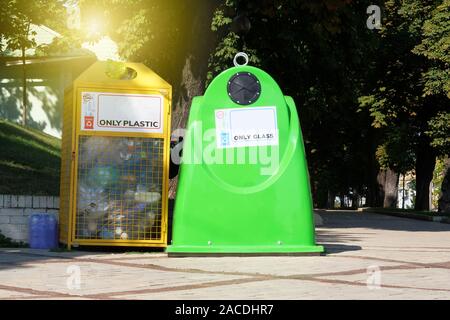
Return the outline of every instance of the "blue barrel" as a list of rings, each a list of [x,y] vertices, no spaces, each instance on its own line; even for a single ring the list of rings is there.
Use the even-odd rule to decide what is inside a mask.
[[[53,249],[58,247],[57,226],[57,220],[54,215],[39,213],[30,215],[29,230],[29,242],[30,248],[35,249]]]

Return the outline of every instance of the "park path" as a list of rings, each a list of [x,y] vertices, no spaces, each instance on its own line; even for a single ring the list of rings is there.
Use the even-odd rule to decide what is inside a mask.
[[[0,299],[450,299],[450,224],[412,220],[368,213],[344,211],[319,211],[324,223],[317,231],[317,242],[328,248],[325,256],[226,257],[194,258],[169,258],[163,253],[99,253],[80,251],[59,253],[27,249],[0,249]]]

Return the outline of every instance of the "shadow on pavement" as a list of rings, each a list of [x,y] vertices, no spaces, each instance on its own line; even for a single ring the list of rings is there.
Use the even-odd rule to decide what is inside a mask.
[[[19,268],[30,268],[34,263],[39,264],[54,260],[67,260],[69,263],[72,259],[75,262],[77,258],[81,258],[85,257],[90,258],[98,254],[106,254],[110,253],[112,258],[115,257],[111,254],[122,254],[137,255],[147,253],[160,253],[164,252],[165,248],[153,248],[149,247],[145,248],[133,247],[126,247],[86,246],[74,248],[68,252],[62,244],[60,249],[52,250],[34,250],[26,248],[0,248],[0,271],[8,269]],[[169,199],[168,242],[170,245],[171,237],[171,229],[173,213],[174,201]]]
[[[330,230],[344,228],[354,228],[377,229],[397,231],[426,232],[446,232],[450,231],[450,224],[448,224],[403,218],[372,213],[353,211],[342,211],[338,210],[334,211],[330,210],[315,210],[323,219],[323,225],[322,227]],[[352,231],[352,235],[357,234]]]
[[[323,245],[326,249],[327,254],[361,250],[361,246],[355,245],[365,238],[369,237],[377,230],[409,231],[414,232],[422,231],[427,232],[450,232],[450,225],[445,224],[394,217],[379,214],[356,212],[358,211],[337,211],[317,210],[316,212],[323,218],[323,225],[317,228],[317,243]],[[165,249],[155,248],[147,248],[143,249],[139,248],[115,247],[81,247],[68,252],[64,250],[56,251],[21,249],[4,249],[0,248],[0,270],[15,268],[28,268],[35,263],[40,263],[57,259],[70,261],[79,258],[94,256],[98,253],[119,253],[135,254],[138,255],[144,253],[161,253]],[[169,214],[169,244],[171,237],[171,227],[173,207],[173,202],[171,200]],[[353,229],[350,234],[342,230],[348,228],[365,229],[369,232],[356,232]]]
[[[359,246],[350,244],[361,240],[361,237],[352,235],[347,235],[330,230],[326,229],[326,225],[325,225],[316,231],[316,239],[317,243],[325,247],[325,253],[328,254],[338,253],[350,251],[355,251],[363,249]]]

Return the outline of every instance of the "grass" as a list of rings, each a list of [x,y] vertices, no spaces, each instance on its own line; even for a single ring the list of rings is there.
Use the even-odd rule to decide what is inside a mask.
[[[59,195],[60,157],[60,139],[51,136],[34,129],[26,128],[20,126],[4,120],[0,120],[0,194],[35,195]]]

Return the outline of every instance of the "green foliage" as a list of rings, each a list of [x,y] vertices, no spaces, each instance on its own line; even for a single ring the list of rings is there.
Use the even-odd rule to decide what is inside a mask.
[[[382,98],[374,94],[375,95],[362,96],[358,98],[360,108],[358,111],[364,110],[366,107],[370,111],[370,115],[373,119],[372,126],[377,129],[380,128],[389,126],[388,119],[395,118],[395,114],[387,115],[388,108],[385,107],[388,101],[386,98]],[[379,88],[380,93],[385,91],[385,88]]]
[[[82,14],[82,19],[81,23],[90,41],[94,42],[99,39],[101,35],[109,35],[118,42],[120,56],[126,60],[134,56],[147,44],[153,40],[157,34],[158,29],[163,27],[157,23],[157,11],[160,10],[160,5],[155,1],[129,0],[81,0],[79,3]],[[92,24],[101,25],[102,34],[95,33],[92,29]]]
[[[45,25],[51,28],[60,29],[64,29],[67,18],[66,10],[63,5],[65,1],[57,0],[35,0],[31,1],[23,0],[3,0],[1,5],[0,24],[2,27],[0,30],[0,39],[5,39],[5,48],[0,48],[0,52],[5,51],[24,50],[32,48],[36,48],[36,33],[30,29],[31,24],[40,25]]]
[[[322,0],[318,1],[295,0],[291,1],[236,1],[225,2],[216,10],[211,27],[219,39],[218,45],[210,57],[208,79],[209,81],[224,69],[231,67],[234,55],[241,50],[250,55],[250,65],[259,66],[273,75],[282,88],[284,93],[291,96],[296,100],[304,134],[314,195],[318,202],[320,192],[353,192],[363,194],[367,184],[368,174],[360,168],[369,167],[371,143],[371,135],[367,109],[358,111],[358,101],[366,76],[371,70],[370,61],[374,60],[377,36],[365,27],[367,15],[362,14],[373,1]],[[244,21],[246,17],[251,22],[251,28],[247,31]]]
[[[413,139],[413,133],[407,125],[401,125],[393,130],[387,130],[385,142],[377,147],[376,157],[381,168],[386,169],[390,168],[396,172],[404,174],[413,169],[415,164],[415,155],[413,150],[404,147]]]
[[[0,144],[2,148],[0,155],[0,194],[23,194],[46,195],[55,195],[59,194],[60,152],[60,140],[33,129],[26,129],[10,122],[0,120]]]
[[[369,110],[372,121],[372,126],[379,131],[380,142],[375,155],[381,167],[389,167],[401,173],[414,168],[415,154],[427,135],[434,139],[431,145],[443,153],[447,152],[445,148],[449,134],[448,128],[449,122],[445,112],[449,101],[441,95],[448,92],[448,69],[442,67],[445,61],[436,62],[445,56],[448,60],[448,36],[450,16],[447,4],[448,0],[443,1],[429,0],[424,1],[412,0],[388,0],[385,4],[383,27],[381,31],[380,54],[377,58],[377,71],[372,74],[377,80],[374,86],[369,83],[366,87],[370,93],[359,98],[360,110]]]
[[[424,79],[425,83],[424,92],[424,96],[444,94],[450,99],[450,11],[450,0],[445,0],[433,10],[431,17],[424,22],[422,29],[423,36],[421,43],[414,48],[413,52],[423,56],[430,60],[430,67],[424,74]]]
[[[209,9],[210,3],[200,0],[181,1],[177,0],[81,0],[80,4],[82,15],[81,25],[87,28],[84,33],[89,34],[89,26],[94,21],[100,25],[104,35],[108,36],[117,43],[120,57],[124,60],[144,63],[175,86],[181,83],[182,72],[188,57],[197,63],[198,54],[193,54],[193,47],[198,51],[208,49],[201,46],[207,45],[203,36],[210,31],[209,29],[194,33],[196,20]],[[92,41],[98,40],[98,35],[94,34],[90,36]],[[173,94],[182,94],[182,87]],[[195,75],[201,77],[205,77],[205,75]]]
[[[446,111],[443,111],[438,113],[435,117],[431,118],[428,123],[429,127],[429,131],[425,132],[431,137],[432,141],[432,146],[439,150],[441,154],[450,155],[450,112]]]
[[[423,96],[429,96],[433,95],[446,94],[450,100],[450,69],[442,69],[435,67],[431,67],[423,76],[425,84]]]
[[[222,9],[216,9],[216,10],[213,17],[211,25],[211,30],[213,31],[217,31],[222,27],[229,25],[232,23],[232,19],[229,17],[225,16],[224,10]]]
[[[313,163],[310,170],[315,197],[323,189],[346,193],[349,189],[364,192],[371,183],[369,175],[357,168],[373,166],[370,156],[374,155],[380,167],[405,172],[414,168],[418,148],[427,133],[431,136],[441,136],[432,144],[443,143],[445,119],[440,112],[449,105],[442,98],[430,95],[447,90],[447,70],[440,68],[426,56],[418,54],[416,47],[427,37],[431,39],[426,45],[433,45],[435,38],[448,31],[450,18],[438,7],[443,0],[388,0],[378,4],[384,6],[382,30],[375,31],[354,27],[365,25],[364,15],[359,14],[374,2],[354,1],[236,1],[225,2],[216,10],[211,27],[220,40],[210,59],[208,81],[230,65],[234,54],[239,51],[246,51],[254,59],[251,63],[267,70],[275,76],[285,92],[299,102],[299,113],[302,121],[309,163]],[[252,26],[250,30],[237,32],[238,19],[243,15],[249,19]],[[439,24],[442,30],[438,32],[431,24]],[[448,50],[440,55],[448,57]]]
[[[118,42],[121,58],[145,63],[174,85],[176,95],[186,102],[194,90],[202,87],[178,87],[184,77],[206,79],[206,85],[219,73],[232,66],[233,56],[241,50],[250,55],[250,65],[259,66],[273,75],[285,94],[293,97],[297,103],[305,140],[313,190],[316,203],[325,197],[328,191],[332,194],[366,194],[377,187],[372,184],[378,167],[404,172],[413,168],[417,152],[425,141],[441,154],[449,154],[449,118],[450,78],[449,63],[450,0],[319,0],[315,1],[301,0],[224,0],[220,1],[138,0],[79,0],[82,13],[82,29],[78,32],[66,30],[62,25],[65,15],[59,6],[66,1],[50,0],[4,0],[0,12],[0,38],[10,39],[4,50],[34,47],[35,43],[25,27],[31,23],[46,24],[64,35],[49,46],[37,49],[38,55],[61,51],[84,40],[95,41],[105,33]],[[383,7],[382,29],[378,31],[366,29],[366,8],[374,3]],[[109,62],[110,76],[120,78],[128,75],[123,64]],[[210,24],[208,30],[198,30],[199,20]],[[206,61],[209,56],[207,72],[201,68],[193,68]],[[103,33],[91,27],[92,21],[102,25]],[[4,160],[17,168],[30,165]],[[213,16],[205,15],[198,19],[199,14],[211,9]],[[213,31],[215,39],[204,40],[206,35]],[[213,51],[207,46],[214,42]]]
[[[450,0],[445,0],[434,9],[430,18],[425,21],[422,28],[423,38],[420,44],[419,43],[413,51],[424,56],[431,60],[438,60],[446,63],[450,63],[449,47],[450,41],[450,28],[449,24],[450,10]]]
[[[436,161],[436,167],[434,172],[433,175],[432,184],[433,182],[432,199],[433,205],[434,207],[438,207],[438,201],[441,194],[442,189],[442,185],[444,178],[446,170],[445,160],[446,159],[442,158]]]
[[[231,63],[235,55],[242,50],[238,50],[239,45],[238,45],[240,37],[233,32],[229,32],[222,40],[218,45],[215,52],[212,55],[209,60],[209,64],[208,66],[209,70],[207,74],[205,87],[207,87],[214,77],[224,70],[225,70],[226,66],[231,67],[230,61]],[[260,59],[258,58],[256,50],[243,46],[242,51],[246,52],[249,56],[249,64],[257,67],[260,63]],[[214,28],[211,29],[214,31]]]
[[[117,33],[123,37],[123,41],[126,46],[122,45],[120,48],[121,55],[125,57],[130,57],[134,55],[150,40],[152,36],[151,32],[148,32],[148,28],[154,27],[148,17],[148,10],[144,9],[136,10],[135,15],[124,21],[121,26],[117,29]]]

